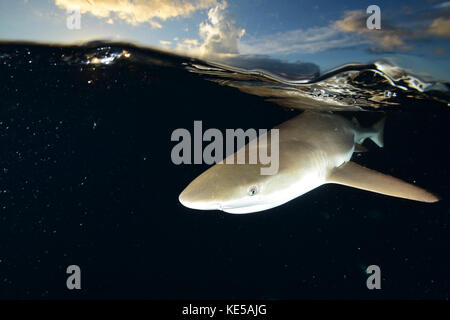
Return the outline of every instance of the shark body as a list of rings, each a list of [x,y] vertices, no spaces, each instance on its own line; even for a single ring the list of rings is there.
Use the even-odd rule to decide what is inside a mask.
[[[335,183],[402,198],[425,202],[435,202],[439,199],[430,192],[401,180],[358,165],[350,160],[355,151],[368,137],[380,147],[383,147],[384,118],[371,128],[362,128],[358,124],[338,115],[325,113],[305,112],[277,126],[279,133],[279,171],[273,175],[260,175],[261,164],[217,164],[207,170],[190,183],[180,195],[178,200],[186,207],[202,210],[220,210],[231,213],[241,214],[266,210],[281,205],[326,183]],[[236,157],[235,153],[229,157]],[[270,141],[266,147],[270,147]]]

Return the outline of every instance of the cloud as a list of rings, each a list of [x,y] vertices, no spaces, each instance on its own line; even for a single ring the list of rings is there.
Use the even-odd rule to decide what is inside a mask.
[[[445,48],[436,48],[433,52],[434,55],[441,55],[446,53],[446,52]]]
[[[332,49],[354,47],[360,45],[371,45],[369,52],[399,52],[413,49],[411,42],[418,40],[427,40],[430,36],[441,37],[450,37],[450,21],[449,12],[440,10],[433,13],[433,17],[424,17],[418,20],[414,28],[404,28],[391,25],[388,20],[383,18],[381,30],[369,30],[366,25],[368,15],[363,10],[353,10],[344,12],[343,17],[325,26],[293,30],[257,37],[249,37],[241,42],[241,53],[248,54],[279,54],[302,53],[314,53]],[[443,2],[438,7],[444,10],[449,7],[450,2]]]
[[[180,16],[188,16],[198,10],[207,9],[217,5],[217,0],[156,0],[68,0],[55,0],[55,4],[62,9],[68,9],[79,8],[82,14],[89,13],[97,17],[102,18],[117,19],[122,20],[132,25],[137,25],[143,23],[149,23],[152,27],[161,28],[162,26],[160,22]]]
[[[340,20],[331,21],[328,25],[292,30],[259,36],[248,35],[243,37],[246,31],[237,24],[227,6],[227,2],[224,0],[208,11],[208,20],[199,25],[199,39],[185,39],[177,42],[176,49],[186,54],[220,60],[224,60],[241,55],[256,56],[271,54],[283,55],[297,53],[307,53],[311,54],[323,51],[344,48],[352,48],[358,46],[369,46],[369,52],[399,52],[413,49],[412,41],[421,40],[427,40],[430,36],[445,37],[450,37],[450,19],[445,13],[449,2],[441,3],[434,17],[423,17],[416,22],[415,27],[411,28],[393,26],[384,17],[381,30],[371,30],[367,28],[366,21],[368,16],[366,12],[362,10],[346,11]],[[233,64],[239,63],[238,59],[234,60]]]
[[[185,39],[177,44],[177,50],[193,55],[204,56],[235,55],[239,53],[239,46],[240,40],[245,33],[245,29],[239,27],[233,17],[230,11],[227,10],[227,1],[223,1],[216,6],[208,11],[208,20],[199,24],[199,35],[201,40],[191,39]]]
[[[364,41],[350,37],[330,26],[314,27],[306,29],[299,29],[287,31],[261,37],[250,38],[241,44],[242,52],[248,54],[279,54],[302,53],[314,53],[330,49],[350,47],[363,43]]]
[[[372,44],[384,50],[397,50],[404,51],[412,49],[412,46],[406,44],[405,40],[410,39],[416,39],[420,37],[418,35],[405,29],[391,26],[386,22],[382,23],[381,30],[369,30],[366,25],[367,14],[361,10],[346,11],[343,18],[334,22],[334,26],[339,30],[349,33],[354,33],[368,40]]]
[[[385,20],[382,26],[382,30],[369,30],[366,25],[367,14],[361,10],[346,11],[343,18],[335,21],[326,26],[292,30],[255,38],[251,38],[247,39],[241,43],[242,53],[271,54],[314,53],[332,49],[344,48],[348,48],[366,44],[374,46],[371,51],[406,51],[413,48],[404,41],[407,39],[416,39],[421,37],[417,34],[404,29],[390,26]]]
[[[442,37],[449,38],[450,36],[450,19],[446,18],[438,18],[434,20],[428,28],[427,31],[431,34],[438,37]]]
[[[201,50],[199,41],[196,39],[191,39],[187,38],[189,39],[184,39],[176,44],[176,51],[193,56],[201,56]]]
[[[364,43],[359,39],[355,39],[337,30],[332,26],[319,27],[315,27],[304,30],[295,30],[259,37],[249,37],[245,40],[241,40],[245,33],[245,29],[241,28],[236,22],[231,13],[227,8],[227,2],[223,1],[215,7],[210,9],[208,13],[208,20],[199,24],[199,42],[192,39],[185,39],[179,42],[176,47],[177,50],[187,54],[204,57],[224,59],[242,54],[247,55],[257,55],[300,52],[314,53],[332,48],[343,47],[349,47]]]
[[[227,2],[223,1],[221,4],[209,10],[208,15],[208,22],[204,22],[200,24],[199,35],[203,39],[202,50],[207,54],[211,53],[220,54],[237,54],[239,51],[239,42],[241,38],[245,33],[245,29],[240,28],[236,23],[231,13],[227,9]]]
[[[429,38],[429,36],[442,37],[446,38],[450,37],[450,17],[448,7],[450,7],[450,2],[444,2],[434,8],[444,9],[444,11],[431,12],[426,16],[422,18],[418,18],[417,24],[412,28],[404,28],[391,26],[388,21],[383,20],[381,30],[371,30],[366,27],[366,22],[367,16],[362,10],[347,11],[342,20],[338,20],[333,24],[340,30],[349,33],[354,33],[367,39],[376,47],[371,50],[374,51],[386,50],[393,51],[406,51],[414,48],[407,42],[417,40],[424,40]],[[430,24],[430,17],[435,17]]]
[[[434,6],[434,8],[441,9],[443,9],[450,8],[450,1],[446,1],[448,2],[444,2]]]
[[[183,43],[190,46],[197,46],[199,45],[199,41],[196,39],[185,39],[184,38]]]

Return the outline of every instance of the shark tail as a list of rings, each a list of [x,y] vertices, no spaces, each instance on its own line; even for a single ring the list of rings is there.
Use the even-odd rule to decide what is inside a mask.
[[[386,118],[387,117],[383,117],[382,119],[375,123],[372,127],[374,134],[371,136],[370,137],[371,140],[380,147],[383,147],[384,145],[384,130]]]

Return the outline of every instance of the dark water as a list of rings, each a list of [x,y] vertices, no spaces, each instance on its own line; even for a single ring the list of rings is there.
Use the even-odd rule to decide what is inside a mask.
[[[0,50],[0,298],[147,298],[158,299],[181,298],[360,299],[449,298],[450,281],[449,184],[449,153],[450,115],[445,84],[426,85],[411,78],[396,78],[381,72],[376,65],[347,67],[333,74],[297,80],[227,68],[203,62],[127,45],[93,44],[87,47],[54,47],[26,44],[3,43]],[[440,195],[444,199],[435,205],[387,197],[341,186],[325,185],[282,206],[258,214],[232,215],[216,211],[192,211],[178,203],[178,195],[187,184],[209,166],[205,165],[174,165],[171,161],[171,132],[177,128],[186,128],[193,132],[193,120],[202,120],[204,128],[270,128],[298,114],[297,104],[282,98],[290,90],[296,91],[306,108],[330,106],[330,110],[383,110],[388,114],[384,150],[368,144],[370,151],[354,158],[358,163],[417,184]],[[66,287],[66,267],[72,264],[80,265],[82,272],[82,291],[69,291]],[[366,267],[373,264],[380,265],[382,274],[382,289],[370,291],[366,288]],[[382,116],[379,112],[344,112],[347,117],[356,116],[364,124],[370,124]],[[331,78],[337,75],[344,83]]]

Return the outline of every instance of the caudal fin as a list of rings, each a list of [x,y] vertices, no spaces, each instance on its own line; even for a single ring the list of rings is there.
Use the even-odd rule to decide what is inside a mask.
[[[372,141],[380,147],[383,147],[384,145],[384,129],[386,117],[384,117],[372,126],[374,133],[370,138]]]

